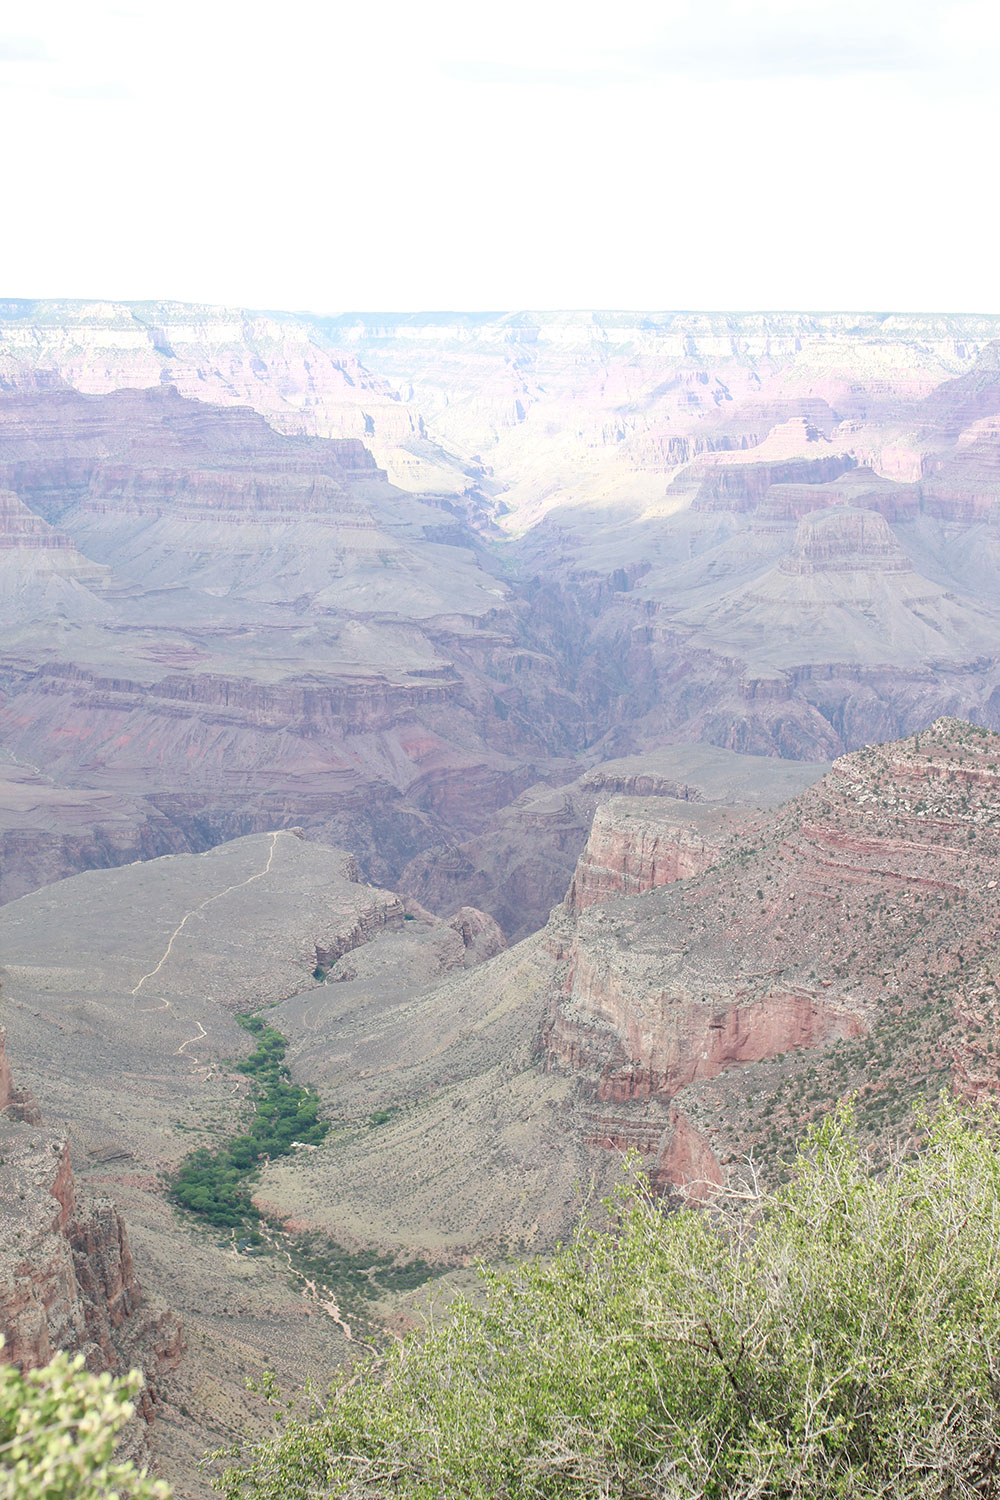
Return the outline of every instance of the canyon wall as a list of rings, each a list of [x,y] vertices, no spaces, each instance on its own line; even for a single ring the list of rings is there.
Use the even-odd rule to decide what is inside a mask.
[[[111,1200],[77,1192],[67,1140],[45,1128],[31,1094],[13,1089],[4,1036],[0,1030],[0,1329],[4,1342],[3,1357],[28,1370],[47,1363],[57,1351],[84,1354],[88,1369],[122,1374],[139,1365],[147,1378],[139,1400],[140,1413],[151,1422],[160,1399],[159,1380],[179,1359],[183,1346],[178,1322],[159,1302],[149,1303],[138,1284],[128,1236],[120,1215]]]
[[[853,1088],[865,1127],[880,1133],[927,1090],[946,1084],[979,1099],[1000,1091],[996,1059],[998,995],[995,953],[1000,924],[996,829],[1000,790],[1000,737],[943,719],[913,739],[844,756],[821,781],[779,811],[733,821],[710,851],[696,845],[693,869],[684,870],[692,828],[669,828],[657,800],[616,798],[599,811],[563,912],[554,914],[544,936],[558,975],[539,1042],[545,1066],[580,1080],[584,1125],[595,1145],[642,1150],[658,1183],[678,1186],[696,1169],[699,1187],[720,1179],[734,1152],[772,1148],[785,1130],[791,1139]]]
[[[7,893],[81,865],[188,848],[286,824],[353,848],[368,874],[443,910],[485,902],[510,935],[523,935],[559,897],[592,812],[571,788],[601,761],[694,742],[774,758],[821,760],[912,732],[946,713],[1000,728],[1000,546],[995,499],[1000,443],[1000,323],[988,318],[565,314],[306,319],[164,305],[6,303],[0,309],[0,754],[59,791],[120,797],[123,822],[114,838],[103,827],[34,861],[14,828],[0,877]],[[513,846],[535,816],[548,852],[533,864]],[[538,786],[533,814],[517,800]]]

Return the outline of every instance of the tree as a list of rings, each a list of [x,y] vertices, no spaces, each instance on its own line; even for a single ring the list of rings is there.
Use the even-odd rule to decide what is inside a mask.
[[[122,1380],[85,1371],[83,1355],[58,1354],[47,1366],[22,1373],[11,1364],[0,1364],[0,1500],[105,1500],[116,1496],[123,1500],[169,1500],[170,1490],[164,1482],[154,1481],[132,1464],[114,1460],[115,1437],[136,1410],[129,1398],[140,1390],[144,1378],[136,1370]]]
[[[611,1225],[581,1223],[570,1245],[512,1271],[483,1273],[482,1298],[454,1302],[444,1318],[342,1378],[327,1399],[302,1415],[284,1410],[274,1437],[230,1459],[216,1485],[229,1500],[305,1500],[309,1497],[502,1500],[818,1500],[945,1500],[1000,1497],[1000,1164],[993,1125],[942,1103],[921,1150],[876,1173],[861,1156],[846,1109],[807,1137],[789,1186],[715,1208],[667,1213],[635,1177],[610,1202]]]

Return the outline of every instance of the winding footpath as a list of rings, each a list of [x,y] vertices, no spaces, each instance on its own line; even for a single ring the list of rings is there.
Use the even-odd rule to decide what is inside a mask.
[[[170,955],[174,944],[189,920],[218,900],[234,891],[245,887],[267,875],[271,869],[277,841],[281,831],[276,831],[269,834],[271,842],[267,860],[264,868],[241,882],[237,882],[207,898],[198,905],[187,912],[171,934],[165,950],[154,969],[143,975],[130,993],[133,998],[137,997],[144,985],[160,971]]]
[[[174,944],[189,921],[212,904],[232,892],[243,888],[265,877],[271,869],[278,839],[283,831],[279,830],[269,833],[270,845],[267,859],[263,868],[242,881],[236,882],[207,898],[197,906],[186,912],[171,934],[164,951],[155,967],[141,977],[130,993],[134,1001],[138,997],[145,984],[159,973],[170,956]],[[195,1021],[199,1031],[181,1043],[173,1055],[184,1055],[187,1047],[208,1035],[199,1021]],[[172,1008],[172,1003],[166,998],[161,996],[159,1005],[139,1008],[144,1013],[150,1013],[156,1010]]]

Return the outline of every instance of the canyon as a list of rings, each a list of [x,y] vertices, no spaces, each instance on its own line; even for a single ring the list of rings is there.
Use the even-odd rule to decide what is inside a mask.
[[[603,761],[693,742],[818,763],[865,743],[909,733],[943,713],[1000,723],[994,500],[1000,439],[1000,321],[988,318],[566,314],[324,318],[165,304],[0,303],[0,756],[38,779],[37,812],[1,828],[4,890],[16,895],[47,875],[291,825],[354,850],[373,879],[422,891],[427,852],[447,849],[455,896],[500,914],[510,937],[540,923],[561,893],[544,857],[524,875],[520,917],[485,851],[510,841],[526,790],[567,787]],[[74,831],[60,847],[45,821],[61,798]],[[560,853],[559,879],[586,837],[580,825]],[[31,870],[25,826],[49,844]]]
[[[466,905],[445,919],[407,897],[364,883],[354,856],[287,829],[66,878],[0,906],[5,1020],[18,1075],[59,1123],[58,1152],[43,1133],[32,1202],[50,1203],[38,1237],[55,1233],[68,1139],[81,1191],[115,1200],[70,1232],[114,1308],[125,1304],[132,1260],[183,1330],[157,1357],[155,1419],[146,1438],[161,1470],[195,1494],[194,1458],[257,1419],[242,1383],[272,1367],[286,1384],[333,1369],[371,1329],[407,1326],[428,1297],[464,1287],[475,1263],[543,1249],[568,1233],[587,1190],[599,1193],[620,1178],[624,1151],[635,1150],[663,1194],[699,1198],[735,1174],[748,1151],[773,1170],[805,1124],[853,1091],[860,1125],[876,1147],[942,1086],[986,1098],[996,1085],[1000,736],[945,718],[911,739],[848,754],[826,769],[766,762],[801,783],[789,801],[776,780],[768,806],[750,800],[760,768],[720,750],[708,775],[703,756],[639,758],[614,770],[564,899],[541,929],[509,947],[494,919]],[[260,1251],[171,1207],[164,1186],[191,1148],[222,1142],[245,1115],[249,1084],[237,1065],[252,1046],[236,1015],[258,1012],[287,1039],[292,1078],[313,1088],[332,1127],[324,1141],[266,1162],[252,1191],[271,1228]],[[397,1267],[408,1290],[379,1289],[360,1315],[334,1268],[352,1254],[364,1264]],[[57,1304],[39,1248],[26,1289],[5,1294],[12,1324],[35,1302]],[[297,1244],[311,1246],[309,1267],[286,1281],[280,1269]],[[106,1267],[123,1216],[132,1248]],[[34,1111],[25,1091],[8,1103]]]
[[[584,1199],[613,1187],[631,1150],[667,1202],[699,1201],[749,1169],[777,1178],[804,1127],[851,1093],[863,1139],[877,1157],[941,1087],[978,1101],[997,1092],[1000,778],[1000,318],[951,316],[614,314],[308,315],[151,303],[6,302],[0,305],[0,997],[14,1071],[0,1049],[0,1320],[12,1359],[36,1365],[56,1346],[83,1350],[93,1368],[144,1367],[148,1386],[134,1440],[191,1497],[205,1492],[197,1458],[264,1417],[244,1382],[271,1368],[288,1388],[329,1371],[471,1283],[474,1264],[545,1250],[569,1232]],[[193,1149],[214,1150],[244,1127],[251,1104],[249,1013],[281,1034],[294,1084],[315,1091],[328,1133],[263,1162],[250,1182],[263,1239],[213,1227],[171,1203],[168,1184]]]

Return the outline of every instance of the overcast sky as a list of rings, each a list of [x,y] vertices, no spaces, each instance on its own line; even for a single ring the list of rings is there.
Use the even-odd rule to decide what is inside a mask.
[[[0,128],[4,140],[0,296],[162,298],[320,311],[359,309],[657,308],[1000,311],[1000,5],[997,0],[583,0],[372,0],[346,5],[336,0],[118,0],[6,0],[0,10]]]

